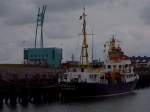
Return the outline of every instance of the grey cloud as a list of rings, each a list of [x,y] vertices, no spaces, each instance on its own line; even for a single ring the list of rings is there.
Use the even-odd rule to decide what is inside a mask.
[[[48,15],[46,16],[50,16],[52,17],[56,15],[54,13],[66,12],[75,10],[83,8],[84,5],[88,7],[93,5],[97,3],[99,0],[5,0],[7,1],[0,1],[0,17],[3,17],[5,19],[5,23],[9,25],[19,25],[30,24],[34,22],[35,22],[38,8],[41,7],[42,7],[43,4],[47,4],[48,5],[46,14]],[[101,3],[102,2],[104,2],[104,0],[100,0]]]
[[[144,23],[148,25],[150,25],[150,3],[148,3],[141,11],[141,15],[140,16]]]
[[[50,1],[46,1],[45,4],[49,5],[48,6],[48,10],[52,12],[55,11],[55,12],[60,11],[60,12],[64,11],[68,11],[82,8],[85,6],[87,6],[87,7],[97,3],[98,2],[103,2],[106,0],[60,0],[62,1],[58,0],[48,0]],[[42,5],[40,4],[42,4],[45,2],[41,1],[34,0],[34,1],[37,5],[38,7]]]

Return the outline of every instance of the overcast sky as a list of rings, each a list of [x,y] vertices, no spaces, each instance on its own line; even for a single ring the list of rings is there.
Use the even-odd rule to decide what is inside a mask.
[[[139,56],[137,55],[145,56],[143,55],[150,56],[150,0],[0,0],[0,63],[19,63],[23,62],[23,48],[34,47],[34,43],[36,20],[36,16],[39,8],[43,5],[47,4],[47,8],[45,17],[44,32],[44,47],[63,47],[63,56],[64,60],[70,60],[71,55],[73,54],[75,55],[75,59],[79,59],[80,53],[80,49],[82,38],[78,35],[81,31],[81,23],[78,19],[81,14],[82,14],[84,5],[86,7],[87,19],[87,29],[90,34],[92,31],[96,34],[94,37],[94,58],[102,58],[103,54],[103,48],[104,42],[110,38],[112,34],[115,34],[117,39],[121,41],[121,44],[126,53],[130,56]],[[89,49],[91,49],[91,36],[88,37],[89,45]]]

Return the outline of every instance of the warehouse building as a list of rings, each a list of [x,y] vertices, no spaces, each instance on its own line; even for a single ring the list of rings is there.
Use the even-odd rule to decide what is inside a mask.
[[[60,67],[62,58],[62,50],[61,48],[57,48],[54,47],[50,48],[25,48],[24,51],[24,63],[27,64],[42,65],[47,65],[51,67],[56,68]]]

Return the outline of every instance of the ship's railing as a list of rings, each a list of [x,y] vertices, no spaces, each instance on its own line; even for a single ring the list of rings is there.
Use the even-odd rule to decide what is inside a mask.
[[[106,79],[100,79],[99,82],[101,84],[108,84],[108,80]]]
[[[121,81],[125,83],[133,81],[138,79],[138,75],[134,74],[124,74],[123,76],[122,74]]]

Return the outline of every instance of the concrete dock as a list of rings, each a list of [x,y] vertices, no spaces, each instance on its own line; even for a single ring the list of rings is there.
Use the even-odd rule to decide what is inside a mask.
[[[5,102],[7,104],[16,104],[16,102],[22,103],[33,102],[31,103],[47,102],[58,99],[59,97],[59,87],[57,82],[58,76],[58,75],[63,73],[63,70],[59,69],[53,69],[45,67],[30,66],[24,65],[14,65],[7,64],[3,65],[0,65],[0,104],[4,103]]]

